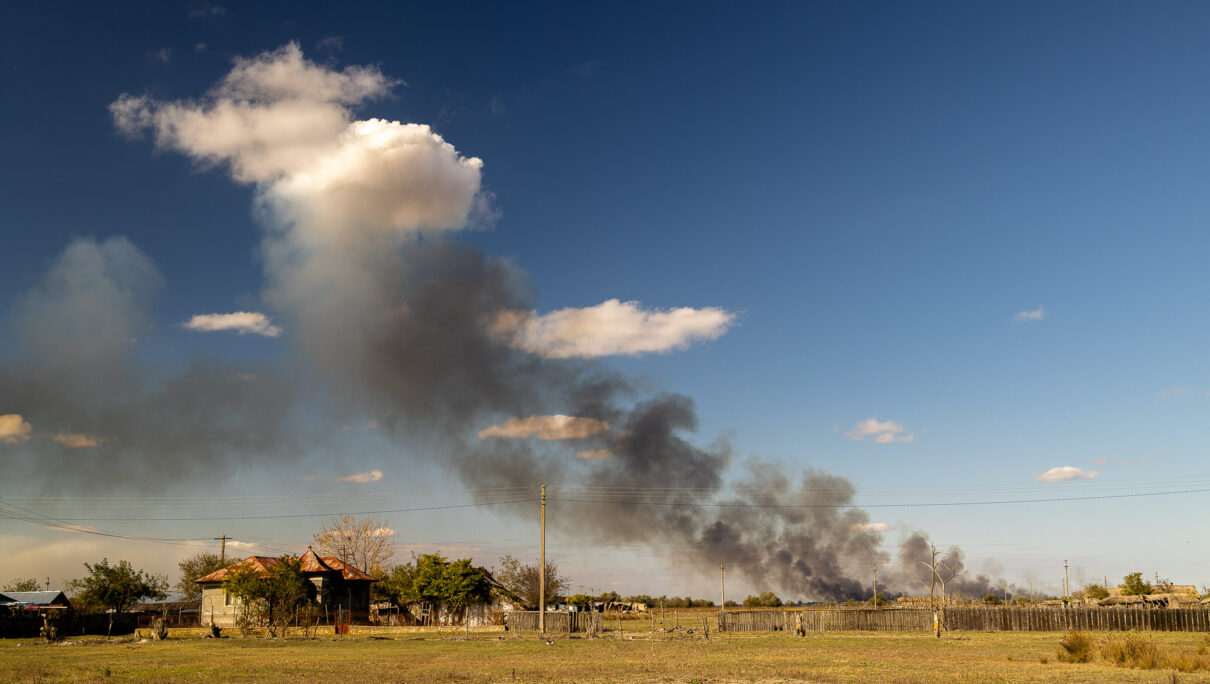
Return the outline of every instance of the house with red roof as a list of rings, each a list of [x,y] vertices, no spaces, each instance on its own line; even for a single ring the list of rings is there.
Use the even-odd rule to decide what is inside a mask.
[[[307,551],[299,558],[301,575],[308,581],[306,598],[333,618],[340,612],[352,616],[353,620],[363,622],[368,619],[370,600],[370,586],[377,580],[369,574],[334,556],[319,557],[309,546]],[[241,567],[251,569],[263,577],[270,577],[273,569],[282,565],[282,559],[262,556],[251,556],[239,562],[195,580],[202,587],[201,622],[203,626],[216,625],[220,627],[235,627],[240,606],[238,598],[230,595],[222,585],[229,575]]]

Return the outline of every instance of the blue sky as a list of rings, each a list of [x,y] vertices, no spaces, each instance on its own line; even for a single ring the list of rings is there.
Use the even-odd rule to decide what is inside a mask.
[[[386,95],[349,105],[356,118],[428,124],[465,157],[483,160],[479,192],[490,197],[495,220],[447,236],[525,272],[536,312],[595,305],[614,298],[653,309],[718,307],[735,316],[723,333],[665,353],[602,356],[590,362],[634,377],[649,395],[667,390],[693,397],[700,421],[695,443],[727,436],[735,453],[729,479],[749,457],[775,461],[791,473],[814,467],[853,481],[858,504],[946,503],[1148,493],[1205,487],[1204,428],[1210,396],[1206,286],[1209,75],[1203,43],[1210,10],[1195,3],[672,4],[652,6],[432,3],[373,9],[308,3],[9,7],[0,23],[0,302],[15,309],[74,238],[126,237],[163,275],[134,357],[163,378],[201,358],[295,369],[302,352],[294,327],[277,338],[183,329],[193,315],[245,310],[285,319],[265,295],[264,221],[253,212],[254,189],[187,151],[121,135],[109,108],[123,93],[160,103],[200,102],[234,63],[294,43],[311,63],[333,72],[366,64],[399,81]],[[1009,582],[1056,585],[1066,558],[1090,579],[1138,570],[1201,585],[1210,556],[1182,525],[1205,506],[1203,493],[1058,503],[868,508],[888,550],[917,529]],[[350,429],[289,461],[251,462],[240,473],[151,484],[130,472],[115,496],[200,495],[214,487],[251,498],[331,491],[343,511],[363,496],[462,487],[405,439]],[[489,563],[503,552],[533,553],[528,523],[472,508],[454,515],[398,514],[388,520],[408,549],[443,548]],[[0,539],[25,549],[18,574],[67,576],[99,553],[124,554],[166,573],[194,547],[108,543],[7,519],[0,522]],[[563,554],[577,585],[712,596],[713,576],[651,556],[640,584],[617,557],[577,545],[572,534]],[[36,437],[0,447],[1,496],[27,494],[22,475],[42,457]],[[319,521],[251,521],[229,534],[297,550]],[[20,373],[18,315],[1,322],[0,352],[7,368]],[[1095,478],[1045,484],[1037,476],[1061,465],[1097,472]],[[170,525],[127,521],[94,526],[136,534],[168,535]],[[225,531],[195,520],[169,536],[209,538]],[[872,430],[907,442],[849,438],[857,423],[873,418]],[[40,496],[102,496],[51,480]],[[373,484],[334,483],[333,478],[376,469],[386,476]],[[34,416],[6,391],[0,414]],[[79,521],[104,515],[80,504]]]

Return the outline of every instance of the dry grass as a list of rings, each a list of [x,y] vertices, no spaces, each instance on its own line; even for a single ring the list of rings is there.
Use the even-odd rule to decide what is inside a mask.
[[[1093,639],[1087,634],[1070,629],[1059,642],[1060,647],[1056,655],[1057,659],[1064,662],[1083,663],[1091,661],[1095,653],[1093,645]]]
[[[1182,672],[1190,672],[1210,670],[1210,663],[1194,654],[1182,649],[1177,649],[1159,644],[1151,637],[1139,633],[1131,632],[1123,634],[1107,636],[1101,644],[1099,650],[1102,657],[1107,661],[1121,667],[1144,669],[1170,669]]]
[[[1206,653],[1206,643],[1204,637],[1200,645],[1194,644],[1188,647],[1179,647],[1158,642],[1155,634],[1147,635],[1136,632],[1108,634],[1095,639],[1091,634],[1070,630],[1060,639],[1057,654],[1058,660],[1070,663],[1090,663],[1098,656],[1107,663],[1120,667],[1146,670],[1165,669],[1185,673],[1210,670],[1210,662],[1200,657]]]
[[[113,680],[198,681],[261,681],[332,680],[353,682],[506,681],[563,681],[774,682],[797,681],[822,682],[1050,682],[1155,681],[1155,672],[1116,667],[1104,661],[1074,664],[1045,661],[1054,651],[1056,633],[969,632],[937,639],[928,634],[855,632],[813,634],[803,639],[784,633],[702,638],[682,632],[650,638],[650,625],[624,624],[622,638],[583,639],[554,636],[552,645],[532,634],[521,636],[479,632],[467,642],[447,634],[401,633],[311,640],[219,639],[182,638],[170,632],[168,641],[140,643],[132,641],[52,646],[26,641],[0,641],[0,680],[90,682]],[[1203,635],[1170,633],[1155,636],[1162,647],[1191,652],[1204,642]]]

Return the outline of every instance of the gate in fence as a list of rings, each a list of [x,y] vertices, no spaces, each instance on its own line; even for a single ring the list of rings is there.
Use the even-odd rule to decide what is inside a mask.
[[[1092,607],[1057,608],[1005,607],[949,607],[940,612],[946,629],[965,631],[1064,631],[1069,630],[1210,631],[1210,607],[1172,608]],[[732,632],[793,631],[800,622],[806,631],[930,631],[933,626],[933,609],[847,609],[778,611],[731,611],[718,614],[719,630]]]

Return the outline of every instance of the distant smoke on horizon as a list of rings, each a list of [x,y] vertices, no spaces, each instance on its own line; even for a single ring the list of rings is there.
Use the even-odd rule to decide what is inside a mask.
[[[2,447],[17,454],[8,467],[26,469],[38,463],[64,489],[106,484],[150,488],[185,477],[226,478],[247,458],[259,465],[291,463],[305,444],[337,429],[347,416],[300,431],[299,411],[314,400],[372,420],[397,441],[420,443],[470,488],[529,486],[542,481],[597,487],[551,525],[573,534],[688,549],[685,562],[704,568],[725,564],[753,584],[796,598],[827,600],[869,597],[869,568],[892,563],[865,511],[852,507],[856,490],[846,479],[809,469],[794,478],[769,464],[747,459],[745,479],[730,486],[723,477],[735,458],[725,438],[703,446],[692,440],[699,426],[693,399],[670,392],[647,397],[627,378],[590,360],[598,355],[666,352],[725,333],[736,315],[713,307],[646,311],[616,300],[546,318],[533,314],[534,287],[517,266],[446,238],[451,231],[492,220],[498,211],[481,181],[483,162],[464,155],[426,126],[353,117],[353,107],[388,94],[395,82],[373,67],[329,68],[307,61],[292,44],[236,63],[231,72],[203,99],[170,103],[122,94],[110,108],[118,129],[227,172],[234,181],[251,185],[263,231],[265,298],[283,338],[299,348],[316,381],[299,380],[292,365],[195,362],[179,373],[148,368],[135,360],[135,343],[152,326],[151,303],[163,280],[151,260],[124,238],[73,241],[38,286],[18,303],[13,321],[22,343],[12,362],[0,367],[0,408],[22,415],[36,431],[99,436],[108,459],[80,464],[65,445],[36,439]],[[919,532],[901,542],[894,569],[878,575],[885,593],[920,592],[929,543]],[[950,586],[971,597],[987,593],[989,578],[961,576]],[[598,345],[596,336],[616,325],[626,331]],[[528,503],[512,507],[515,515],[533,515]],[[947,552],[960,565],[961,550]]]

